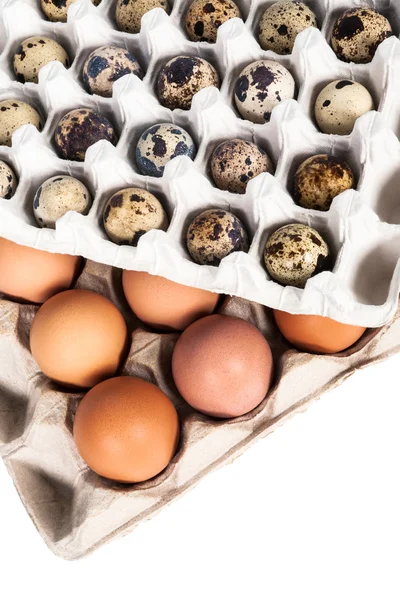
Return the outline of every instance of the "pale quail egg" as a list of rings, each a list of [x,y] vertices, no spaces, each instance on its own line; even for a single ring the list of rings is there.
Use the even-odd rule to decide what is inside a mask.
[[[11,146],[13,133],[19,128],[26,124],[33,124],[40,132],[42,129],[41,119],[38,113],[31,105],[16,99],[9,99],[0,102],[0,144],[3,145]]]
[[[382,42],[393,34],[391,26],[388,20],[374,9],[365,6],[347,10],[338,18],[334,26],[331,39],[332,48],[339,59],[346,62],[363,63],[369,63],[373,58],[378,47]]]
[[[308,279],[317,274],[330,268],[331,264],[329,248],[325,241],[316,230],[306,225],[296,223],[283,226],[277,230],[268,238],[264,253],[264,261],[267,270],[272,279],[283,285],[289,285],[297,287],[304,287]]]
[[[141,28],[141,20],[144,14],[155,8],[160,8],[170,15],[171,9],[167,0],[118,0],[117,2],[115,16],[117,25],[120,30],[129,33],[139,33]]]
[[[135,57],[125,49],[113,46],[104,46],[92,52],[89,56],[84,65],[83,72],[83,79],[87,88],[92,94],[96,94],[105,97],[111,97],[113,90],[113,83],[120,78],[128,74],[134,74],[140,78],[144,77],[139,64]]]
[[[283,0],[275,3],[268,7],[263,14],[259,24],[259,41],[263,49],[267,50],[271,50],[281,55],[291,54],[297,35],[305,29],[318,26],[317,19],[313,11],[305,3],[294,0]]]
[[[202,58],[189,56],[178,56],[167,63],[160,72],[157,79],[157,93],[161,104],[171,109],[179,108],[186,110],[190,109],[193,97],[197,92],[204,88],[211,86],[219,87],[220,83],[219,77],[214,67],[208,62]]]
[[[69,56],[65,50],[59,43],[52,39],[44,36],[36,36],[29,38],[22,42],[14,56],[13,66],[18,81],[22,83],[29,82],[38,83],[40,69],[51,61],[60,61],[67,69],[70,65]]]
[[[84,184],[80,181],[70,176],[58,175],[47,180],[40,186],[35,195],[33,203],[33,209],[35,218],[40,227],[55,228],[56,221],[69,211],[75,211],[81,214],[86,215],[89,211],[92,202],[90,193]]]
[[[103,218],[106,232],[109,238],[114,242],[118,244],[128,244],[133,246],[137,246],[140,237],[150,230],[155,229],[166,231],[169,223],[167,215],[162,205],[154,195],[144,189],[136,188],[128,188],[119,191],[110,198],[105,207]]]
[[[16,190],[18,182],[15,174],[11,167],[5,162],[0,160],[0,197],[6,199],[10,199],[14,194]]]
[[[357,82],[348,80],[336,80],[324,87],[317,98],[315,106],[315,115],[318,126],[323,133],[331,134],[346,135],[351,133],[355,123],[358,118],[367,112],[375,109],[373,98],[367,89],[361,84]]]
[[[295,92],[295,82],[290,72],[283,65],[271,60],[259,60],[250,64],[242,71],[237,80],[235,85],[234,92],[235,103],[242,118],[259,124],[269,121],[272,109],[283,100],[294,98]]]
[[[231,0],[194,0],[190,5],[186,15],[186,30],[189,38],[193,41],[203,41],[215,43],[217,39],[217,29],[224,23],[230,19],[235,18],[241,18],[241,13],[237,5]]]
[[[177,156],[187,156],[193,160],[196,153],[196,149],[192,138],[185,130],[178,126],[170,123],[160,123],[149,128],[141,135],[136,148],[136,161],[141,173],[145,175],[156,177],[162,177],[165,166],[168,162]]]
[[[67,22],[68,8],[77,0],[41,0],[42,9],[44,13],[50,21],[57,22]],[[90,0],[96,7],[100,4],[102,0]]]
[[[304,161],[298,168],[295,174],[294,181],[294,200],[300,205],[305,208],[325,211],[329,210],[334,197],[347,190],[353,188],[354,182],[354,176],[352,170],[344,160],[328,154],[319,154],[311,157]]]
[[[91,109],[82,108],[73,110],[66,114],[60,121],[56,129],[55,140],[57,148],[61,157],[68,160],[84,161],[87,149],[100,140],[106,140],[114,144],[116,143],[116,135],[113,126],[108,119],[101,114]]]
[[[219,209],[209,209],[197,215],[190,225],[187,232],[187,248],[192,258],[197,264],[218,266],[222,259],[232,253],[238,251],[247,252],[249,248],[248,237],[247,233],[241,221],[233,214],[225,210]]]
[[[272,173],[273,169],[272,163],[266,152],[260,147],[253,143],[240,139],[233,139],[221,143],[214,151],[211,158],[211,171],[214,182],[219,189],[241,194],[245,193],[248,181],[263,172],[268,172]]]

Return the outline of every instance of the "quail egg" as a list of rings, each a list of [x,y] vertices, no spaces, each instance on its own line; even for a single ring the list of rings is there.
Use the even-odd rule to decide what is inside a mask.
[[[186,30],[189,38],[193,41],[203,41],[215,43],[217,39],[217,31],[220,26],[227,21],[233,18],[241,18],[241,13],[237,5],[231,0],[194,0],[190,5],[186,15]]]
[[[230,192],[241,194],[245,193],[248,181],[263,172],[268,172],[272,173],[273,169],[272,163],[268,155],[262,148],[251,142],[240,139],[233,139],[221,143],[214,151],[211,158],[211,171],[214,182],[219,189],[226,190]]]
[[[294,98],[295,92],[295,82],[290,72],[283,66],[277,62],[270,60],[259,60],[248,65],[241,73],[236,82],[234,90],[234,97],[237,108],[242,118],[259,124],[269,121],[272,109],[283,100]]]
[[[116,141],[116,135],[113,126],[108,119],[101,114],[91,109],[82,108],[73,110],[66,114],[60,121],[56,129],[55,140],[56,146],[61,157],[68,160],[84,161],[87,149],[100,140],[106,140],[115,145]]]
[[[149,128],[141,135],[136,148],[136,161],[141,173],[145,175],[156,177],[162,177],[165,166],[168,162],[177,156],[187,156],[193,160],[196,153],[195,145],[192,138],[185,130],[178,126],[170,123],[160,123]]]
[[[296,223],[283,226],[277,230],[268,238],[264,253],[264,261],[267,270],[272,279],[283,285],[289,285],[297,287],[304,287],[307,280],[318,273],[329,269],[331,265],[329,248],[326,242],[316,230],[306,225]]]
[[[192,258],[197,264],[218,266],[222,259],[232,253],[238,251],[247,252],[249,248],[248,237],[247,233],[241,221],[233,214],[225,210],[219,209],[209,209],[197,215],[190,225],[187,232],[187,248]]]
[[[218,74],[214,67],[208,62],[202,58],[189,56],[178,56],[167,63],[160,72],[157,79],[157,93],[161,104],[172,110],[178,108],[185,110],[190,109],[193,97],[199,90],[211,86],[219,87],[220,83]]]
[[[115,16],[117,25],[120,30],[129,33],[139,33],[141,28],[141,20],[144,14],[155,8],[160,8],[170,15],[171,9],[167,0],[118,0],[117,2]]]
[[[81,214],[86,215],[89,211],[92,202],[90,194],[85,185],[80,181],[70,176],[58,175],[47,180],[40,186],[35,195],[33,203],[33,210],[35,218],[40,227],[55,228],[56,221],[69,211],[75,211]]]
[[[0,197],[6,199],[11,199],[15,192],[18,184],[16,176],[14,172],[10,166],[5,162],[0,160]]]
[[[339,59],[346,62],[363,63],[369,63],[373,58],[378,47],[382,42],[393,34],[391,26],[388,20],[374,9],[365,6],[347,10],[338,18],[334,26],[331,39],[332,48]]]
[[[14,56],[13,66],[18,81],[22,83],[29,82],[38,83],[40,69],[47,64],[53,61],[60,61],[67,69],[70,65],[69,56],[65,50],[59,43],[52,39],[44,36],[36,36],[29,38],[22,42]]]
[[[3,145],[11,146],[13,133],[19,128],[26,124],[31,124],[41,131],[42,127],[41,119],[38,113],[31,105],[16,99],[9,99],[0,102],[0,144]]]
[[[319,154],[306,159],[298,168],[295,174],[294,181],[294,200],[300,205],[305,208],[325,211],[329,210],[334,197],[347,190],[353,188],[354,182],[354,176],[352,170],[344,160],[328,154]]]
[[[105,97],[112,97],[113,87],[114,82],[125,75],[133,74],[142,79],[143,75],[140,65],[134,56],[125,49],[113,46],[104,46],[92,52],[87,59],[84,65],[83,72],[83,80],[89,92]]]
[[[105,230],[109,238],[117,244],[128,244],[133,246],[137,246],[140,237],[152,229],[158,229],[166,231],[169,223],[167,215],[162,205],[154,195],[144,189],[136,188],[128,188],[119,191],[110,198],[105,207],[103,218]]]
[[[44,13],[50,21],[57,22],[66,22],[67,20],[68,8],[77,0],[41,0],[42,9]],[[90,0],[97,7],[101,2],[101,0]]]
[[[281,55],[291,54],[297,35],[305,29],[318,26],[317,19],[313,11],[307,5],[302,2],[294,0],[285,0],[274,3],[266,9],[261,18],[259,25],[259,38],[260,44],[264,50],[271,50]]]
[[[336,80],[324,87],[317,98],[315,106],[315,115],[318,126],[323,133],[331,134],[346,135],[351,133],[355,123],[358,118],[367,112],[375,109],[373,98],[367,89],[361,84],[357,82],[349,80]]]

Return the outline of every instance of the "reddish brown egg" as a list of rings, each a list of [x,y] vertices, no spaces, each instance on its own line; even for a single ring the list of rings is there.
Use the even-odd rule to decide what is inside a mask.
[[[165,469],[173,457],[179,440],[179,420],[175,407],[168,397],[155,385],[135,377],[117,377],[101,383],[88,392],[78,407],[74,422],[74,437],[79,453],[92,470],[102,476],[119,482],[132,483],[145,481],[155,476]]]
[[[242,415],[250,411],[260,404],[266,395],[271,383],[273,366],[271,351],[268,343],[259,330],[247,321],[235,317],[220,315],[212,315],[199,320],[187,328],[178,340],[173,354],[172,365],[174,381],[183,398],[194,408],[203,413],[220,418],[230,418]]]

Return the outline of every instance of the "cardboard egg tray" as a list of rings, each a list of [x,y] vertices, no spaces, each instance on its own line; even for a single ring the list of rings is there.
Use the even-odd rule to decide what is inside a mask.
[[[133,332],[132,348],[122,372],[149,379],[161,387],[177,405],[182,425],[181,445],[170,467],[154,480],[136,486],[118,486],[91,473],[78,455],[71,435],[74,411],[82,395],[62,390],[40,373],[29,351],[29,328],[37,307],[0,300],[0,451],[27,510],[50,548],[63,558],[79,558],[117,534],[128,531],[195,484],[204,474],[239,455],[245,448],[360,367],[382,359],[400,349],[400,320],[397,313],[400,284],[400,145],[397,137],[400,133],[400,5],[397,1],[305,0],[316,13],[322,30],[308,29],[298,36],[292,55],[282,57],[260,49],[256,34],[259,17],[272,0],[237,0],[245,20],[233,19],[220,27],[216,45],[189,42],[184,32],[184,14],[189,0],[174,0],[171,17],[158,8],[143,17],[141,34],[133,35],[117,31],[113,17],[115,0],[104,0],[96,9],[89,0],[79,0],[70,7],[68,24],[46,22],[37,0],[2,0],[0,4],[0,100],[15,97],[33,104],[46,122],[42,132],[25,125],[14,134],[12,148],[0,147],[0,158],[13,166],[19,177],[18,190],[11,200],[0,199],[0,236],[43,250],[80,255],[89,259],[77,285],[104,293],[122,309]],[[170,377],[170,358],[177,334],[157,334],[137,325],[123,300],[118,271],[110,267],[145,270],[181,283],[239,297],[228,299],[220,310],[248,319],[259,327],[272,345],[276,367],[275,384],[265,401],[250,414],[231,421],[216,421],[194,412],[179,396]],[[261,259],[268,234],[288,222],[301,222],[313,226],[326,238],[335,257],[334,269],[309,279],[304,290],[282,286],[270,280]],[[247,64],[262,57],[276,59],[290,70],[297,83],[297,100],[284,101],[273,110],[270,123],[259,125],[240,119],[233,102],[233,87],[238,74]],[[335,356],[315,356],[291,350],[276,330],[270,308],[325,315],[338,320],[371,328],[354,348]],[[114,192],[128,186],[144,187],[160,198],[170,217],[169,231],[150,231],[140,239],[137,248],[116,245],[107,238],[102,225],[103,206]],[[240,216],[252,239],[249,253],[235,253],[225,258],[219,267],[199,266],[190,259],[185,244],[186,227],[196,214],[209,207],[223,207]],[[310,155],[328,151],[347,160],[356,175],[357,189],[337,196],[327,214],[295,206],[290,194],[296,166]],[[372,63],[365,65],[345,64],[336,58],[327,41],[335,18],[345,9],[360,5],[374,6],[389,18],[395,35],[380,45]],[[351,136],[326,135],[318,132],[313,119],[313,102],[324,84],[339,78],[354,79],[368,86],[378,109],[359,118]],[[235,136],[254,141],[266,150],[275,164],[275,175],[262,174],[250,182],[244,197],[216,189],[209,174],[209,157],[218,143]],[[212,62],[222,78],[221,89],[207,88],[196,94],[190,111],[170,111],[159,104],[154,88],[157,72],[168,60],[180,54],[198,55]],[[120,138],[116,147],[101,141],[89,149],[84,163],[67,162],[57,157],[53,136],[59,120],[69,110],[82,107],[96,108],[113,122]],[[145,128],[160,122],[172,122],[186,128],[199,148],[195,161],[179,156],[168,164],[162,179],[141,176],[135,162],[135,144]],[[58,221],[56,230],[40,229],[33,218],[32,204],[35,191],[50,175],[71,174],[87,184],[95,200],[87,217],[71,212]],[[89,95],[82,84],[82,67],[90,51],[107,44],[125,45],[138,59],[145,72],[144,81],[129,75],[116,82],[111,100]],[[59,63],[50,63],[40,71],[39,84],[18,84],[12,70],[12,58],[21,41],[38,33],[58,39],[75,61],[68,71]]]

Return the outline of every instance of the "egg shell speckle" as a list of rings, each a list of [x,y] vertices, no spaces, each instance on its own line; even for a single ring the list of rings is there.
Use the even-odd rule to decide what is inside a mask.
[[[56,129],[55,140],[57,148],[61,157],[68,160],[84,161],[87,149],[99,140],[105,140],[110,142],[115,145],[117,140],[113,126],[107,118],[101,114],[91,109],[82,108],[73,110],[66,114],[60,121]]]
[[[69,176],[57,175],[47,180],[40,186],[35,195],[33,203],[33,209],[35,218],[40,227],[55,228],[56,221],[69,211],[75,211],[84,215],[88,214],[92,201],[89,191],[83,183],[76,179]]]
[[[60,61],[67,69],[70,65],[70,60],[68,55],[64,48],[57,42],[49,37],[41,36],[36,36],[29,38],[22,42],[14,56],[13,66],[18,81],[21,83],[29,82],[38,83],[40,69],[51,61]]]
[[[393,34],[391,26],[388,20],[374,9],[365,6],[347,10],[338,18],[334,26],[331,39],[332,48],[339,59],[346,62],[363,63],[369,63],[373,58],[379,45],[386,39]]]
[[[219,189],[241,194],[245,193],[248,181],[263,172],[273,172],[272,162],[265,151],[254,143],[239,139],[233,139],[221,143],[214,151],[211,158],[211,172],[215,183]]]
[[[335,80],[322,89],[316,100],[315,109],[315,116],[318,126],[323,133],[331,134],[346,135],[351,133],[355,123],[358,118],[367,112],[375,109],[374,101],[369,91],[361,84],[357,82],[349,80]]]
[[[298,168],[295,174],[294,181],[294,200],[300,205],[305,208],[326,211],[330,208],[333,198],[354,186],[354,175],[349,165],[343,160],[334,156],[326,154],[319,154],[306,159]]]
[[[140,66],[136,58],[129,52],[125,49],[114,46],[104,46],[97,49],[91,53],[84,64],[83,73],[83,80],[89,92],[105,97],[112,97],[113,87],[114,82],[125,75],[132,74],[142,78],[143,74]]]
[[[231,18],[241,18],[241,14],[237,5],[231,0],[194,0],[190,5],[186,15],[186,29],[189,39],[193,41],[205,41],[211,43],[215,43],[217,39],[217,32],[219,27]]]
[[[259,60],[248,65],[240,74],[236,82],[234,92],[234,97],[237,108],[242,118],[260,124],[269,121],[272,109],[283,100],[294,98],[295,92],[295,82],[290,72],[282,65],[275,61],[269,60]]]
[[[120,30],[129,33],[139,33],[141,28],[141,20],[144,14],[155,8],[161,8],[169,15],[171,11],[171,8],[167,0],[117,0],[115,15],[117,25]]]
[[[288,285],[303,288],[308,279],[321,272],[330,268],[330,254],[328,246],[319,233],[311,227],[301,224],[289,224],[278,229],[268,238],[264,253],[264,260],[266,268],[272,279],[283,285]]]
[[[169,223],[167,215],[162,205],[154,195],[144,189],[136,188],[126,188],[118,192],[111,197],[105,206],[103,218],[105,230],[109,238],[114,242],[118,244],[128,244],[137,247],[140,237],[150,230],[155,229],[166,231]]]
[[[42,128],[41,119],[37,111],[31,105],[16,99],[9,99],[0,102],[0,144],[3,145],[11,146],[12,142],[12,135],[17,129],[26,124],[33,124],[40,132]]]
[[[193,97],[197,92],[204,88],[211,86],[219,87],[220,83],[218,74],[214,67],[208,62],[202,58],[189,56],[178,56],[167,63],[161,70],[157,79],[157,93],[161,104],[172,110],[178,108],[185,110],[189,110],[191,106]]]
[[[57,22],[67,22],[68,11],[69,7],[77,0],[41,0],[42,9],[44,13],[50,21]],[[100,4],[102,0],[90,0],[96,7]]]
[[[0,160],[0,197],[6,199],[10,199],[14,194],[16,190],[18,182],[15,174],[11,167],[5,162]]]
[[[202,265],[209,265],[218,266],[222,259],[232,253],[238,251],[242,251],[247,252],[249,248],[248,237],[247,233],[242,223],[236,216],[229,212],[221,209],[209,209],[197,215],[190,225],[187,232],[187,247],[190,255],[195,262]]]
[[[168,162],[177,156],[187,156],[192,159],[195,157],[196,151],[195,145],[192,138],[185,130],[178,126],[170,123],[160,123],[149,128],[141,135],[136,148],[136,161],[141,173],[148,176],[161,177],[163,174],[165,166]]]
[[[261,18],[259,25],[259,39],[261,47],[265,50],[271,50],[281,55],[291,54],[297,35],[304,30],[310,27],[318,27],[317,19],[314,13],[307,5],[302,2],[290,0],[286,0],[282,2],[277,2],[266,9]]]

